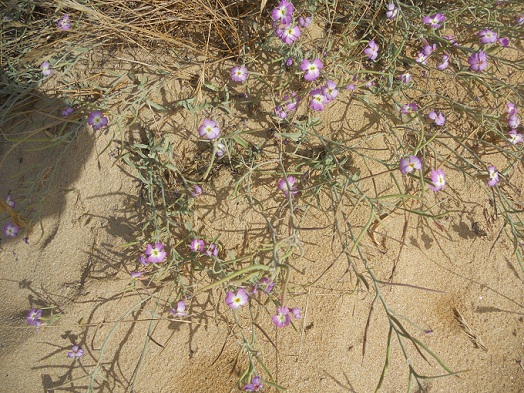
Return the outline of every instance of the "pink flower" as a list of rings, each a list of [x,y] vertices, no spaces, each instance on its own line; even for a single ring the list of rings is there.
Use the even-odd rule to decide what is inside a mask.
[[[205,137],[210,140],[216,139],[220,134],[220,129],[215,121],[206,118],[206,119],[203,120],[203,124],[198,128],[198,132],[201,137]]]
[[[302,317],[300,308],[296,307],[293,307],[291,311],[295,319],[301,319]]]
[[[494,43],[497,41],[498,35],[494,31],[487,29],[480,31],[477,34],[478,37],[480,37],[480,42],[483,44],[489,44]]]
[[[313,110],[320,111],[324,110],[324,105],[328,102],[327,99],[322,92],[321,89],[314,89],[309,93],[312,97],[310,101],[310,105],[309,105]]]
[[[8,222],[4,227],[4,233],[7,238],[11,237],[13,238],[17,236],[19,231],[19,227],[11,222]]]
[[[406,174],[411,172],[414,170],[420,170],[422,167],[422,163],[420,158],[411,155],[407,158],[401,158],[399,168],[402,174]]]
[[[457,41],[456,41],[452,35],[444,35],[441,37],[449,41],[452,45],[456,47],[457,46],[459,45]]]
[[[514,145],[518,144],[523,142],[523,135],[519,133],[514,129],[513,129],[508,132],[509,137],[508,138],[510,143],[511,143]]]
[[[65,31],[69,30],[71,26],[69,18],[69,15],[65,14],[57,23],[58,27],[63,31]]]
[[[421,64],[426,65],[427,63],[428,56],[421,52],[418,52],[416,60],[416,62]]]
[[[135,280],[136,279],[140,278],[143,274],[143,272],[136,271],[132,271],[130,274],[131,278]]]
[[[404,115],[405,114],[409,115],[413,117],[415,112],[418,110],[418,105],[415,103],[417,102],[411,102],[413,103],[403,105],[402,109],[401,107],[401,111]]]
[[[195,198],[199,197],[202,193],[203,192],[201,187],[198,185],[194,185],[194,191],[191,192],[191,195]]]
[[[228,292],[226,296],[225,301],[229,308],[234,309],[238,309],[238,308],[247,304],[248,300],[248,296],[244,289],[240,288],[239,288],[236,294],[230,291]]]
[[[499,174],[495,167],[493,166],[488,166],[488,174],[489,176],[488,185],[491,187],[495,186],[500,181]]]
[[[216,145],[216,150],[215,152],[216,156],[220,158],[221,157],[225,154],[226,150],[226,146],[224,143],[218,142]]]
[[[172,308],[168,311],[176,317],[185,317],[187,314],[186,309],[186,305],[184,301],[179,301],[178,303],[177,301],[177,306],[176,310],[173,308]]]
[[[168,254],[164,251],[164,245],[160,242],[156,242],[153,247],[151,244],[147,244],[146,248],[144,253],[147,258],[148,263],[160,263],[164,261],[167,255]]]
[[[378,46],[375,42],[376,41],[372,40],[368,42],[368,47],[364,50],[364,54],[371,60],[375,60],[378,56],[379,47]]]
[[[393,2],[388,5],[388,10],[386,13],[386,17],[390,20],[394,20],[398,13],[398,10]]]
[[[278,188],[283,192],[286,197],[289,197],[289,194],[294,195],[298,194],[298,190],[295,186],[296,180],[293,176],[289,176],[286,178],[281,178],[278,182]]]
[[[282,32],[280,36],[281,39],[285,44],[290,45],[296,40],[300,37],[301,33],[300,28],[297,26],[288,26],[282,30]]]
[[[290,95],[285,95],[283,98],[283,102],[285,106],[288,111],[292,111],[296,110],[297,107],[299,102],[300,102],[300,98],[296,95],[296,92],[291,92]]]
[[[308,81],[312,81],[318,78],[320,74],[320,69],[324,68],[323,67],[323,63],[319,60],[321,59],[316,58],[311,62],[310,63],[308,59],[304,59],[301,64],[300,67],[301,70],[306,71],[305,76],[304,74],[304,79]]]
[[[470,69],[475,72],[480,72],[484,70],[487,66],[487,56],[485,52],[483,51],[473,53],[468,59],[468,62],[470,66]]]
[[[508,37],[502,37],[497,39],[497,43],[504,48],[509,46],[510,42]]]
[[[432,16],[427,16],[423,18],[423,23],[430,26],[432,28],[436,28],[436,29],[440,28],[442,23],[446,20],[445,16],[441,14],[436,14]]]
[[[325,98],[328,103],[335,99],[337,97],[338,93],[337,86],[335,82],[329,80],[325,83],[327,84],[321,88],[321,91]]]
[[[521,123],[519,116],[515,113],[508,116],[508,124],[510,128],[515,129],[516,129]]]
[[[16,205],[16,204],[12,196],[13,195],[9,193],[6,197],[5,202],[12,210]]]
[[[203,253],[205,249],[205,242],[201,239],[196,238],[190,243],[190,247],[191,251],[196,252]]]
[[[243,66],[235,66],[231,71],[231,79],[236,82],[243,82],[247,79],[248,73],[247,69]]]
[[[67,355],[70,358],[79,358],[83,356],[85,351],[78,346],[76,345],[71,348]]]
[[[277,312],[277,314],[272,317],[272,320],[275,325],[280,328],[288,326],[290,322],[289,309],[286,307],[278,307]]]
[[[52,72],[50,67],[50,63],[46,61],[47,62],[43,62],[41,66],[42,71],[42,75],[47,77],[47,76],[51,75],[51,71]]]
[[[444,116],[440,111],[437,115],[437,113],[433,111],[431,111],[428,115],[429,118],[434,121],[435,125],[442,126],[445,124],[446,120]]]
[[[422,51],[423,54],[429,57],[436,49],[436,44],[431,44],[433,45],[427,44],[423,46]]]
[[[436,64],[436,67],[437,69],[442,71],[448,68],[449,64],[449,55],[445,54],[446,55],[443,55],[442,61]]]
[[[436,170],[432,170],[430,176],[432,184],[429,185],[429,187],[432,191],[436,192],[442,190],[445,186],[446,182],[445,175],[444,171],[442,169],[438,169]]]
[[[302,28],[306,28],[311,24],[312,20],[313,19],[309,16],[305,17],[307,18],[299,17],[299,24]]]
[[[514,103],[510,102],[507,105],[507,113],[510,115],[516,114],[518,111]]]
[[[262,390],[263,390],[263,386],[260,380],[260,376],[254,376],[249,384],[246,384],[243,389],[244,391],[251,392],[258,392]]]
[[[287,113],[283,108],[283,107],[279,105],[275,108],[275,112],[276,116],[280,119],[285,119],[287,117]]]
[[[411,82],[412,81],[412,77],[410,73],[409,72],[405,72],[405,73],[400,75],[399,78],[399,79],[402,83],[407,84]]]
[[[40,318],[42,314],[42,310],[41,309],[37,310],[33,307],[29,312],[26,317],[26,321],[28,325],[33,326],[37,326],[37,330],[41,323]]]
[[[272,10],[272,19],[284,25],[288,25],[291,21],[292,16],[294,11],[294,7],[292,3],[288,2],[289,1],[281,0],[275,9]]]
[[[210,256],[214,256],[217,257],[219,252],[218,246],[216,244],[212,243],[210,243],[207,247],[206,251],[205,252],[206,255],[212,257]]]
[[[74,111],[74,108],[72,107],[68,107],[64,109],[63,109],[61,113],[62,117],[68,117],[72,115]]]
[[[108,120],[107,117],[103,116],[102,111],[96,110],[98,111],[93,111],[89,114],[88,118],[87,123],[92,126],[93,130],[98,130],[108,124]]]

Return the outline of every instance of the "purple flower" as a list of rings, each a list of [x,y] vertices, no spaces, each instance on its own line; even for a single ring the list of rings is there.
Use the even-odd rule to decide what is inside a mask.
[[[296,96],[296,92],[291,92],[290,95],[285,95],[283,98],[283,102],[285,106],[288,111],[292,111],[296,110],[299,102],[300,102],[300,98]]]
[[[452,35],[444,35],[441,37],[449,41],[452,45],[456,47],[457,46],[459,45],[457,41],[456,41]]]
[[[33,326],[40,326],[41,323],[40,318],[42,314],[42,310],[41,309],[37,310],[33,307],[29,312],[26,317],[26,321],[28,325]]]
[[[293,59],[292,57],[288,57],[285,62],[286,66],[290,67],[291,66],[293,65]]]
[[[74,108],[72,107],[68,107],[64,109],[63,109],[61,113],[61,116],[64,117],[68,117],[72,115],[74,111]]]
[[[507,113],[510,115],[516,114],[518,111],[514,103],[510,102],[507,105]]]
[[[516,20],[515,23],[520,26],[524,25],[524,15],[520,15]]]
[[[353,84],[348,84],[346,87],[346,89],[350,91],[354,91],[355,89],[355,85]]]
[[[480,37],[480,42],[483,44],[489,44],[494,43],[496,42],[498,37],[497,33],[491,30],[487,29],[480,31],[477,34],[478,37]]]
[[[337,97],[338,93],[337,86],[335,82],[329,80],[325,83],[327,84],[321,88],[321,91],[328,103],[335,99]]]
[[[266,288],[262,290],[267,294],[269,294],[272,290],[275,284],[273,281],[272,281],[267,277],[263,277],[259,282],[259,286],[264,287]]]
[[[508,37],[501,37],[497,39],[497,43],[501,46],[505,48],[509,46],[510,42]]]
[[[140,278],[143,274],[143,272],[136,271],[132,271],[130,274],[131,278],[135,280],[136,279]]]
[[[295,186],[296,180],[293,176],[289,176],[286,178],[281,178],[278,182],[278,188],[283,192],[286,197],[289,197],[289,194],[294,195],[298,194],[298,190]]]
[[[180,301],[178,302],[177,303],[177,307],[176,309],[172,308],[168,311],[176,317],[185,317],[187,314],[186,309],[186,305],[184,301]]]
[[[482,71],[486,68],[487,64],[487,56],[485,52],[483,51],[473,53],[468,59],[468,62],[470,66],[470,69],[475,72],[480,72]]]
[[[145,254],[149,263],[159,263],[164,261],[167,255],[168,254],[164,251],[164,245],[160,242],[156,242],[153,247],[151,244],[147,244],[145,251]]]
[[[46,61],[41,64],[42,74],[43,76],[47,76],[46,77],[50,75],[52,71],[51,72],[50,63]]]
[[[65,31],[69,30],[71,26],[69,18],[69,15],[65,14],[57,23],[58,27],[63,31]]]
[[[311,62],[310,63],[308,59],[304,59],[301,64],[300,67],[301,70],[306,71],[305,76],[304,74],[304,79],[308,81],[312,81],[318,78],[320,74],[320,69],[324,68],[323,67],[323,63],[319,60],[321,59],[316,58]]]
[[[394,20],[398,13],[398,10],[393,2],[388,5],[388,10],[386,13],[386,17],[390,20]]]
[[[84,354],[84,350],[78,346],[76,345],[71,348],[67,355],[70,358],[79,358],[83,356]]]
[[[493,166],[488,166],[488,172],[489,176],[488,185],[491,187],[495,186],[500,181],[499,174],[495,167]]]
[[[295,319],[301,319],[302,317],[300,308],[296,307],[295,307],[291,309],[292,314]]]
[[[430,176],[432,185],[430,183],[429,187],[432,191],[437,192],[441,190],[445,187],[446,182],[445,175],[444,171],[442,169],[438,169],[436,170],[432,170]]]
[[[216,145],[216,149],[215,153],[217,157],[221,157],[225,154],[226,150],[226,146],[224,143],[218,142]]]
[[[375,42],[376,41],[372,40],[368,42],[368,47],[364,50],[364,54],[371,60],[375,60],[378,56],[379,47],[378,46]]]
[[[287,26],[287,27],[283,29],[281,34],[280,37],[283,42],[288,45],[290,45],[296,40],[300,37],[301,33],[300,28],[297,26]]]
[[[218,255],[219,250],[217,245],[213,243],[210,243],[207,248],[205,252],[206,255],[212,257],[210,256],[214,256],[217,257]]]
[[[9,193],[6,197],[5,202],[12,210],[16,205],[16,204],[12,196],[13,195]]]
[[[263,386],[260,380],[260,376],[254,376],[249,384],[246,384],[243,389],[244,391],[253,392],[258,392],[262,390],[263,388]]]
[[[445,54],[446,55],[443,55],[442,61],[436,64],[436,68],[439,70],[443,71],[448,68],[449,64],[449,55]]]
[[[429,118],[434,121],[435,125],[442,126],[444,125],[446,120],[442,112],[437,113],[433,111],[431,111],[428,115]]]
[[[4,227],[4,233],[7,238],[12,237],[12,238],[16,237],[19,231],[19,227],[11,222],[8,222]]]
[[[190,247],[191,251],[196,252],[203,253],[205,249],[205,242],[201,239],[196,238],[190,243]]]
[[[523,142],[523,135],[519,133],[514,129],[513,129],[508,132],[509,137],[508,138],[510,142],[511,143],[515,145]]]
[[[320,88],[313,90],[309,93],[312,97],[309,105],[313,110],[320,111],[324,110],[324,105],[328,102],[326,97],[323,94]]]
[[[516,129],[521,123],[519,116],[515,113],[508,116],[508,124],[510,128],[515,129]]]
[[[411,102],[413,103],[403,105],[401,109],[401,111],[404,115],[405,114],[409,115],[413,117],[415,112],[419,109],[418,104],[417,106],[416,102]]]
[[[215,121],[206,118],[206,119],[203,120],[203,124],[198,128],[198,132],[201,137],[205,137],[210,140],[216,139],[220,134],[220,129]]]
[[[294,11],[294,5],[287,1],[283,0],[279,2],[276,8],[272,9],[272,19],[284,25],[288,25],[291,21],[292,15]]]
[[[139,263],[143,265],[149,265],[149,263],[150,263],[145,255],[140,255],[139,258]]]
[[[416,60],[416,62],[421,64],[426,65],[427,63],[428,56],[421,52],[418,52]]]
[[[238,308],[247,304],[248,300],[248,296],[244,289],[243,288],[239,288],[236,294],[230,291],[228,292],[226,296],[225,301],[229,308],[234,309],[238,309]]]
[[[87,123],[92,126],[93,130],[97,130],[107,125],[108,121],[107,117],[103,117],[102,111],[96,110],[98,111],[93,111],[89,114],[88,118]]]
[[[277,314],[272,317],[272,320],[275,325],[280,328],[288,326],[290,322],[289,309],[286,307],[278,307],[277,312]]]
[[[285,119],[287,117],[287,113],[283,108],[283,107],[279,105],[280,106],[275,107],[275,113],[277,117],[281,119]]]
[[[405,72],[405,73],[400,75],[399,78],[399,79],[402,83],[407,84],[411,82],[412,81],[412,77],[410,73],[409,72]]]
[[[440,28],[442,23],[446,20],[445,16],[441,14],[436,14],[432,16],[425,16],[423,19],[423,23],[430,26],[432,28],[436,28],[436,29]]]
[[[423,54],[429,57],[436,49],[436,44],[431,44],[433,45],[427,44],[423,46],[422,51]]]
[[[243,82],[247,79],[248,73],[247,69],[243,66],[235,66],[231,71],[231,79],[236,82]]]
[[[299,18],[299,24],[302,28],[306,28],[311,24],[312,20],[311,16],[307,16],[306,18],[300,17]]]
[[[202,188],[200,186],[196,185],[194,185],[194,191],[191,192],[191,195],[195,198],[199,197],[202,193]]]
[[[399,168],[402,174],[406,174],[411,172],[414,170],[420,170],[422,167],[422,163],[420,158],[411,155],[407,158],[401,158]]]

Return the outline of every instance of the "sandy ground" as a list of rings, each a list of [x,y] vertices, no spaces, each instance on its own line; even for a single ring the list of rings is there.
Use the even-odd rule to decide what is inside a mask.
[[[89,374],[98,366],[94,387],[99,392],[146,392],[233,392],[243,361],[235,362],[239,345],[220,298],[210,299],[203,293],[190,300],[190,317],[180,321],[171,320],[165,310],[147,301],[148,290],[130,287],[129,271],[134,268],[135,258],[121,246],[132,241],[139,209],[138,182],[120,166],[111,147],[104,151],[111,136],[86,130],[64,152],[57,168],[55,183],[44,204],[42,228],[34,228],[27,245],[20,237],[0,242],[0,294],[2,298],[0,356],[1,392],[81,392],[89,386]],[[376,230],[377,245],[368,236],[362,246],[375,274],[385,281],[393,274],[391,282],[432,289],[436,292],[399,285],[380,285],[380,291],[393,311],[410,319],[417,328],[402,319],[405,328],[430,348],[458,376],[427,380],[425,390],[433,392],[520,392],[524,390],[524,275],[511,253],[512,245],[504,235],[499,237],[503,222],[480,189],[455,177],[448,180],[457,196],[429,196],[458,211],[435,224],[401,212],[387,216]],[[370,316],[373,293],[355,285],[355,279],[348,271],[348,263],[340,253],[340,239],[335,238],[327,211],[315,211],[300,224],[305,254],[294,258],[295,281],[291,288],[291,300],[303,310],[303,319],[294,322],[294,328],[277,329],[270,324],[271,309],[256,309],[267,338],[258,332],[263,358],[277,381],[293,392],[373,392],[385,360],[388,325],[382,306],[376,303]],[[220,232],[222,244],[237,252],[247,243],[252,249],[269,237],[262,218],[251,211],[246,200],[224,201],[233,180],[227,170],[218,173],[197,203],[194,225],[209,235]],[[331,123],[355,133],[366,128],[371,135],[374,126],[363,108],[346,96],[333,113],[341,118]],[[408,371],[397,337],[393,337],[390,365],[381,391],[388,392],[406,391]],[[273,200],[275,229],[281,234],[288,230],[281,200],[273,195],[274,178],[262,176],[254,182],[257,196]],[[52,305],[60,311],[61,320],[37,332],[24,321],[28,308]],[[433,358],[424,361],[413,346],[403,339],[410,361],[420,375],[438,375],[446,373]],[[40,159],[38,154],[20,150],[11,155],[3,170],[18,172]],[[365,224],[368,215],[364,209],[354,212],[347,221],[357,230]],[[79,344],[87,353],[76,362],[65,356],[73,344]],[[0,196],[12,190],[16,199],[16,178],[10,177],[11,181],[0,184]],[[239,319],[248,329],[248,309],[239,311]],[[460,313],[472,337],[468,337],[453,311]],[[387,190],[389,178],[381,177],[375,187]],[[515,176],[522,190],[522,167]],[[280,348],[277,354],[271,342]]]

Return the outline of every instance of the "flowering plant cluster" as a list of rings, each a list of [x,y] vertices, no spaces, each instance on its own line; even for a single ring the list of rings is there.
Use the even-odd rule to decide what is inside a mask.
[[[293,17],[295,9],[292,3],[285,0],[281,0],[277,6],[272,11],[271,15],[273,22],[273,27],[274,33],[285,45],[290,45],[298,39],[301,35],[301,31],[298,25],[293,23]],[[305,18],[301,16],[298,19],[298,24],[303,28],[307,28],[313,19],[309,16]]]

